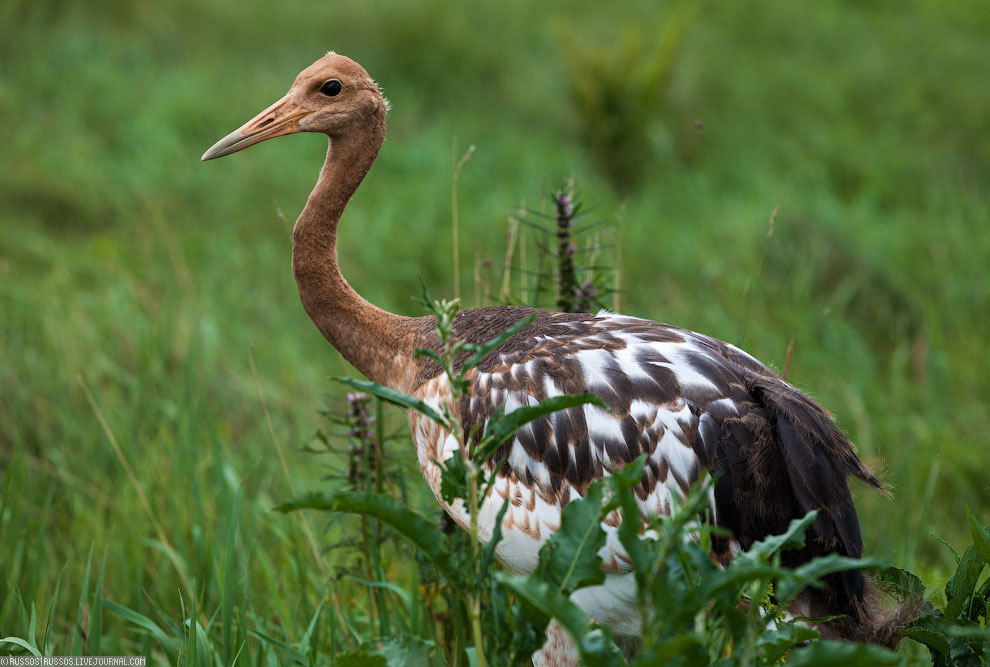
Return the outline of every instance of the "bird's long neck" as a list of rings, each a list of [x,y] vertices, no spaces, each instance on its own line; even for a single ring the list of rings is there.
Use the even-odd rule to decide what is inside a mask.
[[[358,370],[368,378],[394,388],[408,390],[408,381],[416,364],[413,352],[417,342],[410,332],[411,319],[392,314],[373,305],[364,299],[349,285],[340,272],[337,253],[337,228],[343,210],[372,165],[384,138],[385,122],[383,113],[376,123],[365,132],[332,139],[319,179],[294,227],[292,265],[300,297],[306,312],[327,340]]]

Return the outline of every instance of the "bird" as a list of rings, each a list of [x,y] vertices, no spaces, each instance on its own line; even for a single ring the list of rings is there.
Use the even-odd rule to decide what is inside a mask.
[[[502,409],[506,412],[558,395],[592,393],[605,405],[579,405],[541,418],[522,428],[488,463],[486,472],[497,477],[477,511],[479,538],[491,539],[500,508],[509,501],[496,554],[505,567],[523,574],[535,570],[541,545],[559,528],[563,506],[584,495],[590,485],[645,454],[644,474],[636,492],[642,514],[665,514],[706,475],[716,476],[709,500],[712,520],[732,533],[713,542],[713,558],[722,565],[763,537],[784,532],[790,521],[817,510],[805,548],[785,554],[784,565],[793,566],[830,553],[860,558],[864,542],[848,482],[853,477],[878,490],[883,486],[858,457],[853,445],[823,407],[738,347],[706,335],[659,322],[613,313],[567,313],[516,306],[493,306],[460,310],[453,321],[456,338],[481,345],[529,316],[535,317],[469,372],[470,390],[455,403],[448,379],[434,359],[415,353],[419,349],[440,350],[435,317],[401,317],[369,303],[344,279],[338,264],[337,227],[347,204],[371,168],[384,142],[389,104],[367,71],[352,59],[330,52],[300,72],[284,96],[215,144],[201,157],[204,161],[228,155],[266,140],[295,133],[321,133],[330,139],[325,163],[292,232],[292,269],[303,308],[323,336],[357,370],[372,381],[451,410],[467,433]],[[628,558],[616,536],[616,524],[604,521],[607,541],[602,553],[605,583],[575,591],[571,598],[599,623],[608,625],[618,634],[637,635],[640,616]],[[807,617],[846,616],[821,626],[822,635],[861,639],[875,632],[862,571],[852,571],[826,576],[823,589],[806,589],[789,611]],[[435,422],[410,411],[410,425],[420,469],[442,508],[463,528],[470,520],[462,503],[447,504],[440,495],[440,472],[435,463],[453,456],[458,440]],[[560,627],[550,623],[547,643],[533,658],[535,665],[575,664],[575,652]]]

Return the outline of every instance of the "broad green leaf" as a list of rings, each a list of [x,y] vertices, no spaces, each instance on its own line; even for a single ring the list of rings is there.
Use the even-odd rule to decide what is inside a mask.
[[[784,623],[780,627],[763,632],[757,640],[756,645],[762,656],[764,664],[773,665],[778,663],[790,650],[802,643],[820,639],[820,633],[813,628],[795,623]]]
[[[558,592],[546,582],[538,580],[534,575],[526,577],[505,572],[499,572],[494,575],[499,583],[524,600],[548,619],[553,618],[570,634],[578,649],[582,664],[594,667],[599,665],[608,666],[618,664],[623,659],[620,652],[606,631],[600,628],[592,629],[587,615],[571,600]]]
[[[909,571],[891,566],[889,567],[881,568],[873,572],[872,577],[877,581],[885,586],[893,589],[903,595],[919,597],[924,594],[925,586],[921,579]]]
[[[598,552],[605,544],[606,536],[601,527],[601,512],[603,504],[603,484],[599,481],[590,485],[584,497],[569,502],[563,509],[560,529],[555,532],[540,550],[540,558],[536,573],[543,580],[557,587],[558,591],[567,594],[582,587],[601,583],[605,578]]]
[[[855,559],[833,553],[823,557],[816,558],[792,570],[792,576],[788,577],[780,582],[777,588],[777,595],[782,604],[786,604],[799,592],[808,585],[818,581],[823,577],[830,574],[847,571],[873,569],[885,566],[885,562],[878,559]]]
[[[503,444],[509,440],[523,426],[541,417],[569,408],[587,404],[594,404],[606,409],[605,405],[595,394],[583,394],[558,396],[545,399],[532,406],[523,406],[489,420],[486,426],[483,446],[478,449],[476,455],[481,458],[486,458],[497,450]]]
[[[791,667],[871,667],[896,666],[901,664],[900,658],[889,650],[876,646],[838,641],[825,640],[812,643],[805,647],[796,650],[787,664]]]
[[[990,563],[990,536],[987,529],[980,525],[975,516],[966,507],[966,513],[973,539],[973,545],[978,555],[982,558],[985,563]]]
[[[446,459],[442,464],[434,460],[434,464],[440,468],[441,474],[441,480],[440,491],[442,500],[450,505],[458,498],[466,500],[469,494],[468,488],[470,483],[467,466],[459,451]]]
[[[444,422],[440,415],[432,408],[421,400],[413,396],[384,386],[377,382],[363,381],[345,377],[331,377],[332,380],[345,384],[363,392],[371,394],[381,399],[404,409],[412,409],[442,426]]]
[[[457,555],[448,552],[443,534],[439,531],[433,522],[428,521],[390,497],[377,494],[353,492],[323,493],[315,492],[299,496],[274,508],[282,513],[302,509],[315,509],[324,511],[354,513],[375,518],[389,525],[414,543],[431,563],[456,587],[462,580],[461,562]]]
[[[511,326],[492,339],[482,345],[478,346],[474,354],[465,361],[462,367],[462,373],[476,366],[489,354],[496,349],[500,347],[513,335],[531,323],[536,317],[538,313],[534,313],[525,317],[515,324]]]
[[[945,635],[946,623],[940,615],[928,614],[917,618],[903,631],[905,636],[927,646],[934,660],[937,655],[948,658],[951,648],[948,640]]]
[[[971,545],[965,551],[955,572],[946,584],[945,591],[947,603],[944,615],[949,619],[956,619],[967,608],[985,564],[977,552],[975,547]]]

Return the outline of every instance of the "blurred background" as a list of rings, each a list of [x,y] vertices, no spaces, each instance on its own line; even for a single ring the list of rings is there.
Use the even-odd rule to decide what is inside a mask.
[[[521,206],[535,207],[568,178],[615,235],[622,312],[685,326],[743,346],[823,402],[892,489],[891,499],[857,489],[867,551],[922,574],[936,597],[955,560],[939,540],[960,546],[968,534],[964,508],[990,522],[990,386],[986,362],[990,312],[990,5],[982,0],[793,3],[785,0],[682,2],[529,2],[243,1],[7,0],[0,4],[0,417],[0,635],[25,634],[33,611],[61,649],[102,621],[104,653],[126,653],[138,641],[118,617],[82,604],[103,567],[103,595],[134,609],[179,610],[178,588],[195,590],[207,607],[222,583],[224,558],[241,560],[242,598],[263,599],[267,615],[291,639],[305,630],[312,561],[299,556],[308,542],[298,518],[270,514],[274,502],[319,486],[334,460],[315,461],[303,448],[319,428],[329,376],[352,372],[306,318],[289,267],[290,227],[314,182],[327,145],[321,136],[301,135],[269,142],[229,158],[201,165],[201,152],[283,94],[298,71],[330,49],[354,58],[379,82],[392,104],[387,143],[340,225],[342,270],[358,291],[381,307],[416,316],[420,276],[437,296],[453,295],[451,192],[455,164],[470,145],[476,148],[458,178],[460,293],[473,306],[475,260],[504,257],[510,215]],[[416,504],[433,512],[425,483],[409,480]],[[412,446],[392,452],[413,462]]]

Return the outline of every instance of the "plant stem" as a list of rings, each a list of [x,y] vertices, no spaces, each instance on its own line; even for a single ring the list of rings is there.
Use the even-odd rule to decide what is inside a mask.
[[[479,507],[478,490],[478,479],[480,468],[472,461],[468,459],[469,471],[469,499],[470,527],[472,551],[472,561],[477,565],[478,559],[479,540],[478,529],[478,511]],[[486,667],[486,663],[482,638],[481,626],[480,597],[469,595],[468,604],[476,653],[478,667]],[[467,452],[466,441],[462,445],[462,451]]]

